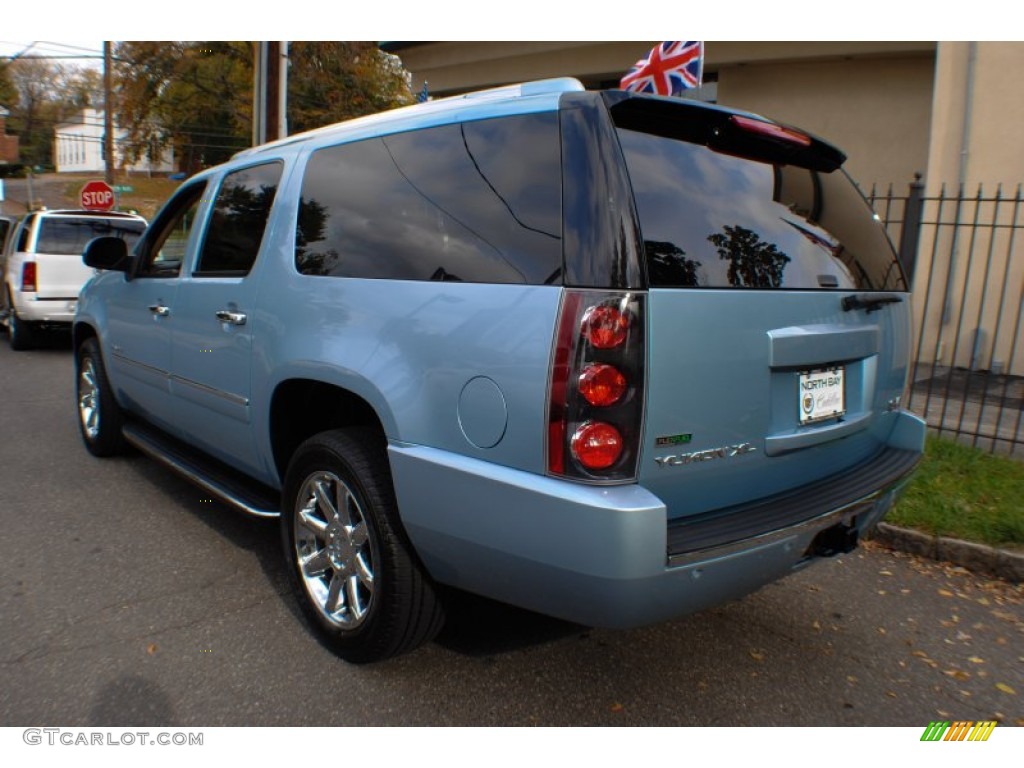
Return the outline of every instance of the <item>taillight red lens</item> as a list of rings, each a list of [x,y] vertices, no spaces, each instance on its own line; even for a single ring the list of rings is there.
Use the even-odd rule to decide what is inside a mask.
[[[589,364],[579,377],[578,384],[579,391],[582,395],[591,405],[603,407],[613,405],[621,399],[627,388],[627,382],[622,373],[612,365],[602,364]]]
[[[35,292],[37,289],[37,266],[35,262],[24,262],[22,269],[22,285],[21,290],[24,292]]]
[[[573,453],[582,466],[591,470],[605,469],[611,466],[617,461],[623,450],[623,438],[617,429],[609,424],[601,422],[587,422],[578,428],[573,435],[570,443]]]
[[[595,349],[611,349],[624,343],[627,338],[631,320],[630,312],[611,306],[602,305],[589,308],[584,315],[581,330],[584,337]]]

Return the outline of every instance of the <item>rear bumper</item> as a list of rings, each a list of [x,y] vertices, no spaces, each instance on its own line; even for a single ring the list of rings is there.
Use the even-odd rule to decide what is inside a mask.
[[[13,299],[20,320],[28,322],[55,324],[71,324],[75,317],[77,298],[40,298],[27,294],[21,294]]]
[[[666,504],[640,485],[591,487],[540,476],[425,447],[392,445],[389,451],[402,520],[416,549],[435,580],[523,607],[587,625],[625,628],[647,624],[707,608],[751,592],[834,550],[837,538],[852,544],[883,517],[908,481],[919,458],[925,424],[910,414],[901,414],[901,439],[872,459],[876,473],[863,483],[849,482],[862,467],[814,483],[784,497],[763,500],[744,509],[722,510],[717,525],[705,526],[698,537],[668,524]],[[764,516],[760,528],[746,527],[731,537],[720,521],[752,511],[763,513],[770,507],[783,517]],[[846,483],[846,495],[823,492],[830,483]]]

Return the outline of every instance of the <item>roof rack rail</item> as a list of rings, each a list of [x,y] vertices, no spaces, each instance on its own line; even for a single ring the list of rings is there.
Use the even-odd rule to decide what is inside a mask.
[[[436,100],[439,102],[462,99],[475,99],[504,98],[518,96],[529,96],[586,90],[578,79],[570,77],[560,77],[496,87],[443,98]]]

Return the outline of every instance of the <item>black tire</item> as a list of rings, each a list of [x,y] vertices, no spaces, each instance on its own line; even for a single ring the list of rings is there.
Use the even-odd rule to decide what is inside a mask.
[[[7,319],[9,340],[12,350],[19,351],[31,350],[35,346],[34,331],[30,323],[18,318],[13,302],[9,300],[9,310]]]
[[[76,401],[80,431],[86,447],[95,457],[107,457],[123,453],[126,445],[122,432],[124,416],[114,397],[113,392],[106,375],[98,341],[94,338],[88,338],[79,346],[76,356]]]
[[[417,558],[399,519],[383,435],[367,427],[327,431],[310,438],[297,449],[288,468],[282,500],[281,533],[292,587],[306,617],[336,654],[352,663],[374,662],[407,652],[431,640],[443,626],[444,616],[436,588]]]

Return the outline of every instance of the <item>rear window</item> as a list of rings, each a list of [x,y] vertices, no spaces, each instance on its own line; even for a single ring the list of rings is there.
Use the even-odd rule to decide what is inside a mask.
[[[81,255],[87,243],[93,238],[106,236],[117,237],[125,240],[130,251],[146,227],[142,221],[127,219],[115,219],[59,217],[46,217],[41,220],[35,251],[37,253]]]
[[[891,243],[854,184],[841,170],[828,173],[790,165],[777,164],[730,155],[684,141],[628,129],[618,131],[634,193],[645,249],[649,284],[653,287],[851,290],[867,291],[907,289]]]

